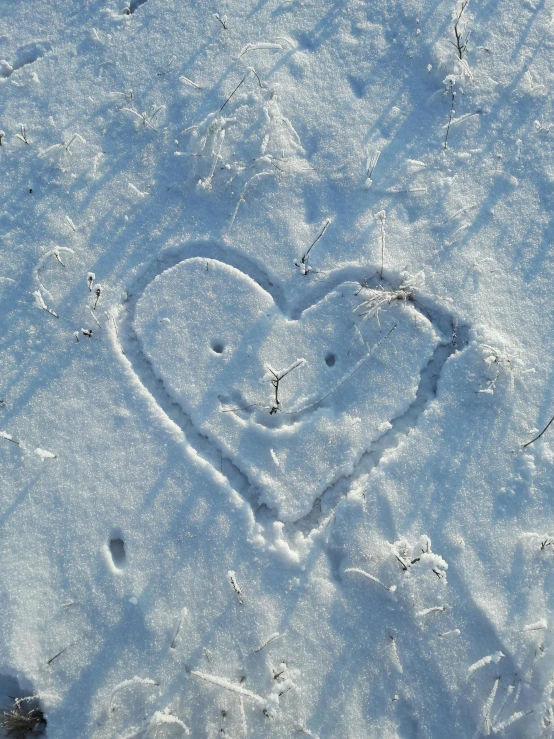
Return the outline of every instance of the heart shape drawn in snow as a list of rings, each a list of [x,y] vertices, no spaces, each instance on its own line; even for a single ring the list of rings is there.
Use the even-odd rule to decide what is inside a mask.
[[[259,491],[260,501],[274,510],[281,521],[295,521],[309,512],[315,500],[339,477],[351,474],[361,456],[414,401],[421,373],[440,340],[430,322],[407,301],[391,301],[377,318],[361,316],[363,295],[355,296],[351,285],[341,285],[294,318],[285,315],[268,292],[244,273],[218,260],[196,257],[184,260],[158,275],[146,288],[136,304],[135,329],[146,357],[171,398],[188,414],[197,429],[207,436],[248,478]],[[290,370],[279,382],[277,404],[275,378]],[[298,359],[305,360],[295,368]]]

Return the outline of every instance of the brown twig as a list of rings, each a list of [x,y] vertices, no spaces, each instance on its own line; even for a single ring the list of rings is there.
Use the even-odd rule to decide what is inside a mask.
[[[554,417],[553,416],[550,420],[540,433],[534,438],[528,442],[524,444],[523,445],[524,448],[532,444],[540,438],[546,431],[554,421]]]

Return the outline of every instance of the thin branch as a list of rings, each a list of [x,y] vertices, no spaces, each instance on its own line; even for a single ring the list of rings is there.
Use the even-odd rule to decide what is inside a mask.
[[[20,442],[15,440],[11,435],[6,433],[7,432],[0,432],[0,438],[10,442],[19,446]]]
[[[322,229],[316,238],[301,258],[299,265],[297,262],[297,266],[306,265],[308,257],[311,251],[315,245],[322,237],[326,231],[331,222],[331,219],[328,219],[325,223]]]
[[[217,676],[204,673],[194,670],[189,670],[191,674],[203,680],[225,689],[253,700],[260,705],[265,707],[266,703],[264,698],[249,690]]]
[[[258,649],[254,650],[253,654],[257,654],[267,646],[283,636],[284,635],[277,632],[274,632]]]
[[[393,592],[397,589],[393,586],[389,587],[382,583],[379,579],[359,568],[346,568],[343,573],[356,573],[360,574],[373,582],[374,582],[389,592]]]
[[[446,152],[447,148],[447,142],[450,128],[452,123],[452,119],[454,112],[454,108],[455,94],[456,94],[453,90],[453,82],[454,81],[450,80],[450,84],[451,104],[448,123],[447,125],[445,139],[443,147]]]
[[[534,438],[530,441],[524,444],[523,449],[532,444],[540,438],[546,431],[554,421],[554,417],[551,418],[551,419],[539,434]]]
[[[244,82],[248,76],[248,74],[243,77],[243,78],[229,96],[219,110],[219,114],[223,110],[228,103]]]
[[[71,645],[69,645],[60,651],[50,659],[46,662],[49,667],[53,662],[56,659],[64,653]]]
[[[276,372],[267,364],[265,365],[267,370],[272,374],[274,379],[270,381],[275,390],[275,404],[271,407],[270,412],[271,415],[280,410],[280,402],[278,398],[278,393],[280,381],[296,368],[305,364],[305,359],[297,359],[297,361],[289,368],[281,373]]]

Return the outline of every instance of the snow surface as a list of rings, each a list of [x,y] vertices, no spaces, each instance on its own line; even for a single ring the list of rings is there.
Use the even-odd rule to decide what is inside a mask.
[[[9,711],[14,699],[38,696],[49,738],[290,737],[348,738],[547,737],[554,733],[554,426],[528,446],[554,415],[552,261],[554,0],[370,2],[366,0],[33,0],[4,0],[0,6],[0,321],[0,709]]]

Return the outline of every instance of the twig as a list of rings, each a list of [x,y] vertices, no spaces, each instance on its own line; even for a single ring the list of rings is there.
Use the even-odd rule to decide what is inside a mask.
[[[29,146],[29,141],[27,137],[26,128],[25,126],[21,126],[20,131],[20,133],[16,134],[16,138],[18,138],[24,143]]]
[[[52,254],[61,266],[65,268],[66,267],[65,263],[63,263],[59,255],[59,254],[58,250],[53,250]]]
[[[205,681],[206,681],[242,696],[247,697],[264,707],[267,704],[264,698],[249,690],[217,676],[204,673],[194,670],[189,670],[190,674],[191,674]]]
[[[257,654],[258,653],[267,646],[282,637],[284,635],[277,632],[274,632],[258,649],[254,650],[253,654]]]
[[[366,189],[370,188],[372,184],[372,174],[376,166],[378,161],[381,154],[381,151],[378,150],[368,158],[366,164],[366,180],[365,185]]]
[[[316,238],[301,258],[300,262],[295,262],[296,266],[304,266],[304,274],[308,274],[307,261],[310,253],[312,249],[315,245],[322,237],[326,231],[331,222],[331,219],[328,219],[325,223],[322,229]]]
[[[469,38],[469,33],[466,35],[465,40],[462,41],[462,33],[460,32],[458,27],[461,20],[463,14],[470,0],[463,0],[459,13],[457,16],[456,21],[454,25],[454,32],[456,43],[451,42],[456,48],[459,59],[462,60],[466,51]]]
[[[404,189],[388,189],[384,191],[391,194],[421,193],[426,193],[429,191],[425,185],[420,187],[415,187]]]
[[[85,140],[80,134],[76,133],[67,144],[68,145],[65,146],[66,152],[70,154],[70,148],[74,140],[78,138],[81,142],[86,144]]]
[[[0,432],[0,438],[4,438],[3,439],[19,446],[20,446],[20,442],[13,439],[13,437],[5,432]]]
[[[238,601],[240,605],[244,605],[244,599],[242,591],[238,584],[236,577],[236,573],[233,571],[228,571],[228,575],[231,586],[238,597]]]
[[[87,306],[91,315],[93,319],[97,324],[101,329],[101,325],[90,307],[91,306]]]
[[[524,444],[523,443],[523,448],[525,448],[530,445],[532,444],[540,438],[546,431],[554,421],[554,417],[553,416],[550,420],[540,433],[534,438],[530,441]]]
[[[198,89],[203,89],[202,87],[190,79],[183,75],[182,75],[178,78],[182,81],[189,84],[195,88]]]
[[[233,412],[244,411],[248,410],[253,407],[269,408],[271,406],[266,406],[261,404],[257,402],[245,406],[233,408],[222,409],[221,412],[225,413],[226,412]]]
[[[120,691],[126,688],[136,685],[142,685],[154,687],[159,687],[160,684],[152,679],[135,676],[118,684],[113,690],[111,696],[109,705],[109,709],[113,711],[113,700],[116,694]]]
[[[243,78],[229,96],[219,110],[219,114],[222,111],[234,95],[244,82],[248,76],[248,74],[243,77]]]
[[[352,572],[357,573],[362,575],[373,582],[374,582],[389,592],[395,592],[396,586],[389,587],[383,584],[379,579],[364,571],[359,568],[346,568],[343,573]]]
[[[248,186],[257,178],[270,175],[273,176],[276,174],[272,171],[263,171],[255,174],[248,180],[245,183],[234,212],[231,221],[229,228],[229,232],[233,226],[240,207],[241,203],[245,203],[245,196]]]
[[[38,307],[53,316],[59,319],[59,315],[54,311],[46,306],[46,305],[39,290],[33,292],[33,296]]]
[[[451,126],[455,126],[465,122],[473,117],[483,114],[481,110],[478,110],[472,113],[466,114],[455,119],[451,119],[450,124]],[[448,126],[446,125],[443,127],[445,128]]]
[[[250,69],[250,70],[256,77],[258,81],[259,85],[260,88],[263,89],[263,85],[259,76],[256,71],[252,66]]]
[[[385,238],[385,230],[386,212],[383,210],[373,216],[379,221],[380,229],[381,251],[381,271],[377,273],[382,281],[383,280],[384,262]]]
[[[172,641],[170,646],[171,650],[175,648],[177,640],[177,637],[179,633],[184,619],[188,613],[188,608],[184,607],[181,612],[180,618],[174,631]]]
[[[266,362],[265,366],[272,376],[271,383],[275,391],[275,400],[273,405],[270,410],[270,414],[272,415],[276,413],[280,410],[280,403],[278,396],[279,385],[282,379],[295,369],[305,364],[305,359],[297,359],[295,363],[284,371],[278,372],[274,371]]]
[[[228,30],[227,19],[228,18],[224,15],[222,18],[218,13],[214,13],[213,16],[215,18],[219,21],[222,26],[224,30]]]
[[[262,50],[283,50],[283,48],[280,44],[272,43],[261,42],[259,43],[251,43],[246,45],[242,50],[237,58],[239,59],[245,54],[251,51]]]
[[[453,87],[454,82],[450,78],[450,84],[451,104],[448,123],[447,125],[445,139],[443,148],[446,152],[447,148],[447,142],[450,128],[452,123],[452,119],[454,112],[454,102],[456,93],[454,92]]]
[[[72,646],[72,644],[71,644],[64,648],[51,658],[52,659],[47,660],[47,665],[50,666],[54,660],[58,658],[60,656]]]
[[[418,612],[416,614],[417,617],[423,617],[432,613],[439,612],[443,612],[446,610],[446,606],[434,606],[436,607],[431,607]]]

